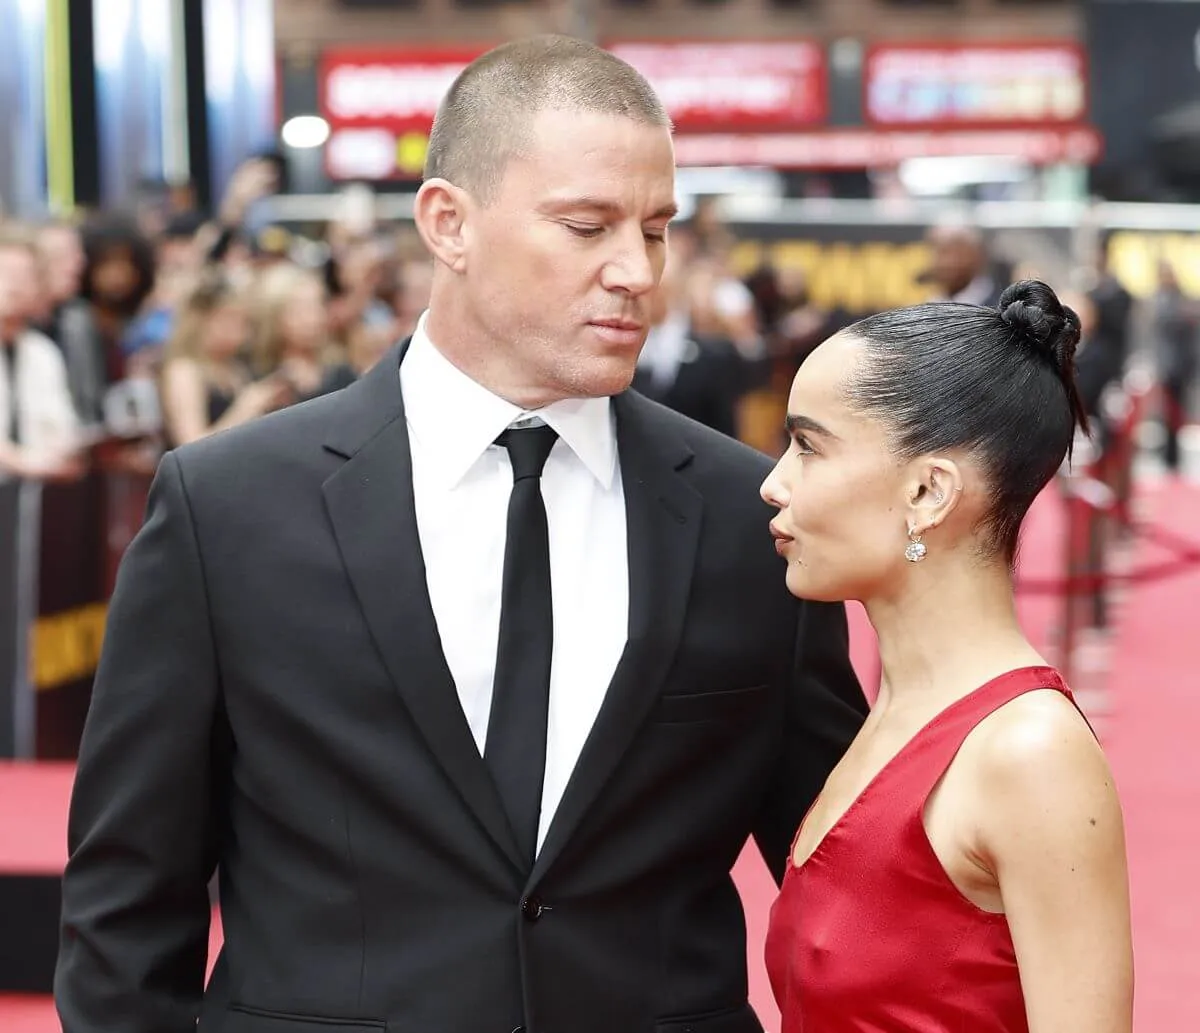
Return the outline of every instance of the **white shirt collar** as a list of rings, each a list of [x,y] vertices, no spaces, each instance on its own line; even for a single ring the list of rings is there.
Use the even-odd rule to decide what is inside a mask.
[[[422,313],[401,364],[400,379],[408,428],[424,447],[435,447],[440,455],[447,489],[456,486],[498,436],[515,421],[535,414],[556,431],[562,440],[606,490],[611,486],[615,474],[616,442],[610,401],[608,397],[562,400],[534,411],[526,411],[488,391],[452,364],[438,349],[426,332],[426,313]]]
[[[994,289],[994,283],[992,277],[986,273],[981,273],[971,280],[969,284],[957,294],[952,296],[949,300],[954,302],[967,304],[984,305],[989,301]]]

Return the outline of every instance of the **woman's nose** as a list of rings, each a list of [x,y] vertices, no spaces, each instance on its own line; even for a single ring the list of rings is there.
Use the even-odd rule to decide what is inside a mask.
[[[765,502],[778,509],[785,509],[789,500],[789,493],[782,479],[777,465],[766,478],[760,487],[760,495]]]

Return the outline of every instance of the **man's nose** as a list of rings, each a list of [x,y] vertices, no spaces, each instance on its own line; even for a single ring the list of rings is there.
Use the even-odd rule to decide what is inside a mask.
[[[627,239],[622,239],[617,253],[604,268],[603,284],[607,290],[621,291],[637,296],[646,294],[656,286],[661,276],[661,264],[656,264],[650,245],[639,228],[635,236],[632,232],[626,235]]]

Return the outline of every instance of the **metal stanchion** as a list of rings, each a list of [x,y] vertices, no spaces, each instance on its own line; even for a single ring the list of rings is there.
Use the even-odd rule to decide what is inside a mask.
[[[1101,546],[1104,523],[1115,505],[1115,494],[1107,485],[1093,476],[1065,476],[1061,482],[1066,514],[1065,549],[1065,575],[1062,590],[1062,605],[1058,666],[1065,679],[1070,683],[1080,630],[1085,627],[1096,627],[1095,616],[1100,609],[1105,588],[1105,553]]]
[[[4,478],[0,483],[0,758],[32,759],[36,751],[36,697],[30,674],[30,643],[33,624],[37,614],[38,566],[40,543],[41,485],[35,482]]]

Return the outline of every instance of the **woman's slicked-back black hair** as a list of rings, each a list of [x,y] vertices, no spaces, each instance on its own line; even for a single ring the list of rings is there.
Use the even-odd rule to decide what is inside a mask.
[[[891,428],[893,444],[902,460],[940,451],[965,450],[983,464],[992,494],[986,525],[989,547],[1013,562],[1021,523],[1031,503],[1069,455],[1077,425],[1086,429],[1086,417],[1075,383],[1074,354],[1080,338],[1080,322],[1075,312],[1061,303],[1052,289],[1041,281],[1025,280],[1007,287],[996,308],[950,303],[931,303],[882,312],[857,321],[845,331],[863,343],[866,358],[848,387],[852,405]]]

